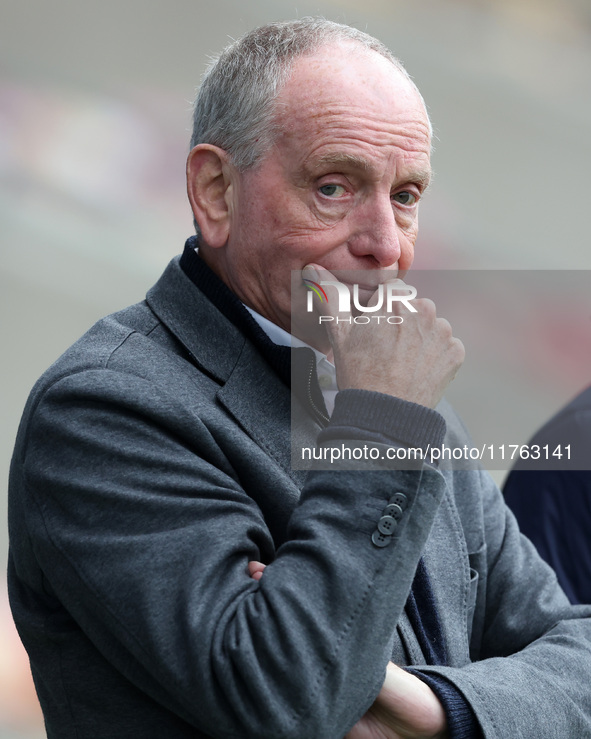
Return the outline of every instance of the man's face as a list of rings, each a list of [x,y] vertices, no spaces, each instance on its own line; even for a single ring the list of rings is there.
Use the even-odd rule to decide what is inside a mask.
[[[418,227],[418,203],[430,176],[430,131],[424,106],[413,85],[382,56],[349,43],[330,46],[295,62],[293,74],[277,99],[276,109],[281,133],[261,162],[239,176],[230,196],[230,232],[223,256],[222,277],[242,301],[289,332],[291,270],[299,270],[313,262],[330,271],[343,270],[367,271],[367,285],[378,286],[381,271],[406,270],[411,266]]]

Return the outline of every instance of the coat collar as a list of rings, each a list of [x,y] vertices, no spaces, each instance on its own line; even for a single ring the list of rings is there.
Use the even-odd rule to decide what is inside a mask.
[[[170,263],[159,280],[147,293],[146,300],[151,309],[183,345],[200,369],[221,383],[227,382],[243,350],[246,340],[244,335],[193,283],[180,266],[180,258],[176,257]]]

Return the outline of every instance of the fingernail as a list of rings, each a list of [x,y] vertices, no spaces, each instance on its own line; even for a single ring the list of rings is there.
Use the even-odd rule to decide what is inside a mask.
[[[319,276],[315,268],[311,265],[306,265],[302,271],[302,278],[312,280],[317,281]]]

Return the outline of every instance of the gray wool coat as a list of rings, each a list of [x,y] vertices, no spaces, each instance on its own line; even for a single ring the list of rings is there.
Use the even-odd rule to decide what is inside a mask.
[[[174,260],[144,302],[100,321],[48,370],[32,391],[19,432],[11,470],[9,588],[15,620],[27,648],[50,739],[228,737],[260,739],[340,739],[371,704],[380,689],[388,659],[447,677],[469,701],[487,739],[591,738],[591,608],[569,606],[553,574],[519,532],[495,485],[484,471],[442,472],[426,466],[421,471],[293,471],[290,460],[290,392],[254,347],[193,285]],[[429,572],[449,656],[448,667],[425,667],[421,649],[403,609],[421,555]],[[377,548],[370,538],[384,507],[395,492],[403,492],[409,503],[389,546]],[[465,444],[462,429],[449,410],[442,406],[448,425],[447,444]],[[259,584],[247,575],[249,558],[270,563]],[[319,428],[311,421],[304,430],[312,445]]]

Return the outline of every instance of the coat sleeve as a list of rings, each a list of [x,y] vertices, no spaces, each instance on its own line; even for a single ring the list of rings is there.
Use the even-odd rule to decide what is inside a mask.
[[[477,476],[481,488],[484,541],[470,563],[480,576],[475,607],[471,647],[473,662],[463,667],[421,667],[425,673],[438,673],[455,685],[466,697],[478,718],[487,739],[504,739],[511,737],[529,739],[591,736],[591,692],[588,687],[591,670],[591,606],[571,606],[558,584],[554,573],[541,559],[530,542],[520,534],[513,515],[505,506],[500,492],[487,473],[464,473]]]
[[[260,509],[248,493],[218,432],[184,407],[173,392],[134,375],[102,369],[81,371],[57,380],[34,401],[13,463],[12,536],[16,577],[63,606],[103,658],[142,692],[211,737],[340,739],[367,709],[381,688],[388,655],[385,649],[404,606],[417,564],[446,483],[442,475],[433,469],[397,473],[393,491],[391,473],[383,471],[310,472],[288,526],[286,541],[277,550]],[[370,537],[393,492],[404,492],[410,504],[390,546],[376,547]],[[269,561],[264,577],[257,584],[246,573],[249,558]],[[250,454],[246,434],[234,427],[234,443]],[[32,574],[31,560],[42,570],[39,584]]]

